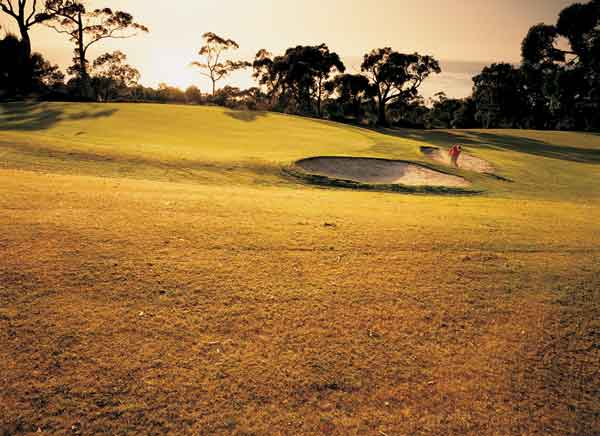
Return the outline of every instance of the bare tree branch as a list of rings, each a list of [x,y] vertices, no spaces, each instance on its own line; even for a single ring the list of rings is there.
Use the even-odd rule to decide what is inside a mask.
[[[31,13],[30,14],[25,21],[26,25],[29,25],[31,19],[35,16],[37,7],[37,0],[33,0],[32,9]]]
[[[137,35],[137,33],[132,34],[128,35],[114,35],[114,31],[112,31],[107,35],[98,37],[94,39],[84,46],[84,51],[88,51],[86,50],[92,45],[102,40],[107,39],[128,39],[133,37]]]
[[[13,17],[17,19],[18,19],[18,15],[14,12],[13,6],[11,2],[11,0],[1,0],[0,3],[0,7],[4,12]]]
[[[48,24],[45,26],[54,30],[58,33],[62,34],[66,34],[72,37],[72,36],[71,32],[64,30],[60,30],[59,28],[49,24]]]

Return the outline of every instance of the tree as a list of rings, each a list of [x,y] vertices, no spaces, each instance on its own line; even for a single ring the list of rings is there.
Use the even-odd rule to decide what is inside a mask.
[[[345,71],[345,67],[338,54],[331,52],[325,44],[314,46],[298,46],[287,49],[284,55],[271,59],[270,54],[266,50],[262,50],[257,53],[253,66],[254,70],[254,76],[262,87],[266,87],[268,93],[272,99],[279,98],[280,107],[283,101],[286,109],[293,105],[293,110],[301,113],[322,115],[322,103],[327,91],[325,85],[333,73]]]
[[[566,52],[575,55],[575,61],[589,67],[597,68],[600,67],[600,0],[593,0],[586,4],[576,3],[564,9],[560,14],[556,26],[557,33],[566,38],[569,42],[571,50]]]
[[[320,45],[309,48],[309,54],[312,59],[309,60],[310,67],[314,70],[317,107],[317,113],[318,117],[322,117],[322,104],[324,93],[326,92],[325,85],[332,74],[339,73],[344,73],[346,69],[338,54],[334,52],[330,52],[329,48],[324,43]]]
[[[187,103],[190,104],[198,104],[202,103],[203,99],[202,93],[201,90],[197,87],[193,85],[190,85],[185,91],[185,98]]]
[[[264,49],[260,49],[257,53],[254,61],[252,65],[253,69],[253,77],[258,83],[260,88],[266,91],[271,109],[281,110],[282,111],[287,108],[290,97],[285,80],[288,65],[283,61],[283,57],[280,56],[273,59],[271,53]]]
[[[156,90],[157,99],[163,102],[184,103],[186,99],[183,91],[179,88],[170,86],[164,83],[160,83],[157,92]]]
[[[237,87],[225,86],[222,88],[217,90],[216,94],[209,96],[208,101],[209,102],[216,105],[238,110],[257,110],[264,106],[265,95],[261,92],[259,88],[254,87],[243,90]]]
[[[530,28],[525,38],[522,43],[521,48],[522,58],[525,63],[532,65],[538,65],[541,67],[546,67],[555,63],[564,63],[566,60],[566,52],[554,46],[559,36],[556,27],[540,23]]]
[[[252,66],[249,62],[243,61],[222,60],[222,56],[229,50],[235,50],[239,49],[238,43],[231,39],[225,39],[211,32],[207,32],[203,36],[205,44],[199,51],[198,54],[205,57],[206,61],[202,62],[195,61],[190,64],[201,69],[201,74],[211,80],[212,86],[212,95],[215,95],[217,82],[235,71]]]
[[[476,111],[476,106],[474,101],[471,97],[467,97],[467,98],[460,100],[461,105],[454,113],[453,119],[451,125],[452,128],[463,129],[480,127],[475,117]]]
[[[448,98],[444,92],[437,92],[431,100],[432,106],[427,118],[429,127],[434,128],[449,128],[453,127],[452,124],[455,114],[460,109],[461,105],[460,100]]]
[[[561,12],[555,25],[537,24],[530,29],[522,44],[523,71],[528,91],[528,96],[535,127],[561,127],[570,126],[590,129],[598,120],[597,114],[600,110],[600,0],[593,0],[585,4],[576,3],[566,8]]]
[[[24,88],[30,88],[31,82],[31,74],[29,74],[29,59],[25,54],[23,46],[15,35],[9,34],[0,41],[0,58],[3,60],[0,63],[0,89],[9,94],[16,94]]]
[[[43,12],[38,12],[38,0],[0,0],[0,10],[15,20],[19,28],[25,56],[30,57],[32,52],[31,41],[29,34],[29,31],[34,25],[39,24],[51,18],[50,14]]]
[[[267,110],[269,107],[269,97],[258,87],[253,87],[243,90],[242,92],[240,103],[244,105],[248,110]]]
[[[314,114],[313,102],[316,102],[316,112],[318,116],[322,117],[322,110],[321,106],[325,82],[335,71],[344,73],[345,67],[336,53],[332,53],[325,44],[315,46],[299,46],[286,50],[285,56],[275,59],[277,70],[284,72],[283,80],[288,90],[290,90],[301,113]]]
[[[11,95],[26,94],[33,92],[45,92],[58,87],[63,84],[64,76],[57,66],[51,64],[45,60],[41,54],[35,53],[27,56],[27,51],[22,42],[14,35],[9,34],[4,38],[0,40],[0,60],[0,89],[3,94]]]
[[[441,69],[437,60],[430,56],[423,56],[417,53],[411,54],[398,53],[387,47],[374,50],[365,55],[360,69],[369,78],[375,89],[375,96],[378,113],[378,124],[387,126],[386,109],[387,105],[397,100],[410,101],[418,96],[418,89],[426,78],[433,73],[440,73]]]
[[[430,110],[425,104],[424,100],[420,95],[416,98],[412,99],[408,102],[398,99],[389,104],[387,108],[387,112],[388,120],[391,120],[396,126],[406,128],[418,128],[423,129],[427,127]]]
[[[325,43],[315,46],[299,46],[288,49],[282,61],[283,65],[287,65],[287,74],[285,78],[288,86],[294,91],[296,99],[306,113],[311,112],[312,108],[312,100],[316,101],[316,112],[318,117],[322,117],[322,103],[325,92],[326,92],[325,85],[330,76],[336,72],[345,73],[345,66],[337,53],[331,52]]]
[[[431,109],[427,115],[427,128],[470,128],[478,126],[475,119],[476,106],[472,98],[460,99],[455,99],[449,98],[442,92],[438,92],[431,100],[432,105]]]
[[[46,0],[46,11],[52,16],[46,24],[60,33],[68,35],[70,39],[75,45],[75,71],[79,77],[81,97],[90,98],[92,93],[88,70],[87,52],[91,46],[106,39],[119,39],[130,38],[141,32],[150,32],[147,27],[135,22],[131,14],[121,11],[114,11],[110,8],[96,9],[88,12],[81,2],[71,0]]]
[[[140,76],[139,71],[126,63],[127,56],[119,50],[112,53],[106,53],[97,58],[93,63],[94,75],[92,82],[97,98],[103,101],[107,101],[126,94],[130,88],[137,86]]]
[[[521,70],[507,63],[495,63],[484,68],[482,72],[474,78],[473,98],[477,107],[476,117],[486,128],[502,126],[507,127],[523,127],[523,120],[527,112],[526,88],[524,84]]]
[[[364,115],[363,104],[365,100],[369,100],[372,96],[372,88],[367,77],[359,74],[339,74],[326,83],[325,87],[328,93],[337,95],[337,101],[344,117],[349,116],[359,121]]]

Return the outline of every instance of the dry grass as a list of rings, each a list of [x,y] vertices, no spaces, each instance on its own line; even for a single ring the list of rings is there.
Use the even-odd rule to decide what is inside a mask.
[[[593,434],[599,433],[600,234],[597,222],[600,209],[597,193],[584,194],[583,185],[598,178],[586,172],[596,164],[565,162],[560,165],[581,173],[584,181],[556,192],[528,194],[533,179],[522,179],[514,184],[519,195],[494,194],[471,197],[424,196],[316,188],[287,181],[259,185],[246,178],[244,164],[227,176],[213,170],[203,182],[174,183],[148,172],[119,176],[108,163],[76,163],[70,175],[64,159],[48,157],[44,168],[21,169],[27,157],[7,159],[0,175],[0,431],[15,435],[39,430],[49,434]],[[540,159],[551,166],[560,164],[550,157]],[[96,177],[106,167],[109,177]]]

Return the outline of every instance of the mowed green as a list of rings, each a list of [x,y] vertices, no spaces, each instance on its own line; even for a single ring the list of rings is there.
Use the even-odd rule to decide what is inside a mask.
[[[461,131],[372,130],[284,115],[200,107],[136,104],[17,103],[0,106],[0,428],[8,434],[42,431],[48,433],[177,434],[592,434],[600,432],[599,322],[600,296],[600,135],[588,133],[471,130]],[[419,162],[469,179],[481,195],[410,195],[312,186],[286,175],[281,169],[298,159],[319,155],[377,157]],[[461,142],[469,152],[492,163],[503,179],[442,167],[420,154],[420,145],[448,146]]]

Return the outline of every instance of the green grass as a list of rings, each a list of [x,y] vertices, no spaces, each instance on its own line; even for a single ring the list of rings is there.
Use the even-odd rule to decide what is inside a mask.
[[[490,195],[573,200],[597,199],[600,176],[595,169],[600,161],[600,136],[596,134],[505,130],[497,131],[434,131],[400,130],[374,131],[333,123],[271,113],[231,111],[219,108],[134,104],[99,105],[95,104],[46,103],[25,105],[3,105],[0,117],[0,148],[5,166],[25,168],[44,168],[48,170],[178,181],[234,183],[281,184],[280,168],[302,158],[321,155],[364,156],[409,160],[435,166],[444,171],[458,173],[474,182],[474,190],[486,190]],[[423,145],[450,146],[457,141],[462,142],[468,151],[493,163],[500,175],[516,182],[510,185],[486,176],[452,170],[428,161],[420,154],[419,147]]]
[[[370,130],[285,115],[226,111],[218,108],[121,104],[16,103],[0,106],[0,352],[0,434],[45,433],[191,434],[599,434],[600,230],[600,135],[567,132]],[[283,172],[296,159],[318,155],[363,156],[415,161],[468,178],[480,195],[409,194],[317,186]],[[420,155],[420,145],[449,146],[459,140],[469,152],[490,161],[511,183],[480,174],[444,168]]]

